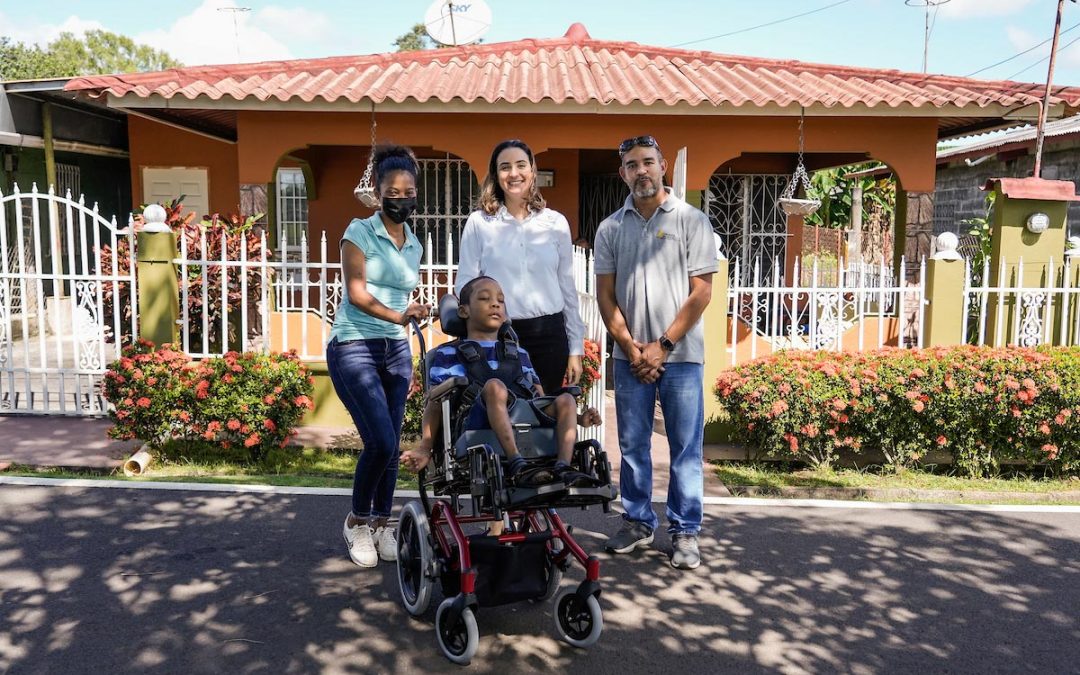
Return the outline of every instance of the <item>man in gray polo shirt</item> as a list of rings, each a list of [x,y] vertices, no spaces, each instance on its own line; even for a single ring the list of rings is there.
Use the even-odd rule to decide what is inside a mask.
[[[703,384],[704,345],[701,315],[711,299],[712,277],[718,268],[712,228],[706,215],[671,194],[661,183],[667,167],[657,142],[650,135],[625,140],[620,146],[620,174],[632,192],[622,208],[601,222],[594,241],[599,309],[615,343],[614,364],[617,427],[621,454],[620,489],[625,513],[623,527],[607,541],[607,551],[624,554],[651,543],[658,519],[651,505],[652,485],[651,439],[655,401],[659,397],[671,453],[667,514],[673,549],[670,564],[679,569],[694,569],[701,563],[697,539],[702,519],[703,483],[702,450],[704,417]]]

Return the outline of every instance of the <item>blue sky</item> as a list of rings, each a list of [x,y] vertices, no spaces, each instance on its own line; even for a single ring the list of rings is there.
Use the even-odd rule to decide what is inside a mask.
[[[102,0],[52,1],[0,0],[0,34],[28,42],[44,43],[63,29],[103,28],[130,36],[169,52],[187,64],[312,57],[391,51],[393,39],[421,20],[431,0],[328,0],[307,2],[207,0],[159,2]],[[584,23],[593,37],[669,46],[718,35],[833,4],[836,0],[663,0],[610,2],[605,0],[488,0],[494,20],[485,42],[560,36],[575,20]],[[903,0],[847,0],[843,4],[782,24],[694,44],[689,49],[915,71],[921,70],[924,10],[906,6]],[[1038,44],[1050,36],[1056,4],[1053,0],[952,0],[938,9],[930,46],[929,71],[965,75]],[[1049,55],[1049,44],[983,73],[979,77],[1042,81],[1046,76],[1046,61],[1015,74]],[[1080,42],[1061,51],[1056,84],[1080,84]],[[1067,2],[1062,28],[1080,24],[1080,5]],[[218,8],[239,6],[251,9],[236,14],[241,40],[234,40],[233,14]],[[1062,45],[1080,37],[1079,26],[1063,36]]]

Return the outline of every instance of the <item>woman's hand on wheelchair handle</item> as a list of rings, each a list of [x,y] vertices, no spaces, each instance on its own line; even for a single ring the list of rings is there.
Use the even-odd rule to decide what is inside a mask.
[[[411,303],[402,314],[402,318],[399,324],[404,325],[408,324],[411,320],[420,321],[427,318],[431,315],[432,310],[431,306],[419,303]]]

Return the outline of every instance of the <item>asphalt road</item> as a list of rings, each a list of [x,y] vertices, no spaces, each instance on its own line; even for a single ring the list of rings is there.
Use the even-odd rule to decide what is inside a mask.
[[[667,537],[659,534],[652,550],[614,559],[602,554],[604,633],[595,647],[581,652],[554,639],[550,605],[518,604],[479,612],[480,648],[468,672],[679,673],[917,673],[1080,672],[1080,513],[994,513],[744,506],[708,506],[702,546],[707,563],[693,573],[679,572],[666,566]],[[420,620],[410,619],[400,606],[393,565],[363,571],[347,561],[339,528],[348,502],[342,497],[0,486],[0,673],[274,673],[459,672],[438,653],[433,630],[434,607]],[[603,539],[618,528],[617,514],[566,512],[586,550],[601,551]],[[567,587],[583,576],[578,569],[564,583]]]

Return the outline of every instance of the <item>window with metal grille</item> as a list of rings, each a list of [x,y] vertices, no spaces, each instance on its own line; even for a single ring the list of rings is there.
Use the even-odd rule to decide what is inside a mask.
[[[733,278],[736,261],[740,263],[740,275],[749,279],[756,265],[761,279],[771,278],[778,271],[783,275],[787,230],[786,217],[777,204],[791,177],[783,175],[742,175],[717,173],[712,176],[704,196],[705,212],[709,215],[714,230],[720,237],[723,252],[729,261],[729,273]]]
[[[479,186],[470,167],[464,160],[448,158],[444,159],[420,159],[417,180],[418,207],[410,222],[421,244],[425,246],[426,256],[427,238],[431,236],[432,260],[434,264],[456,264],[461,231],[471,211],[476,208],[479,195]]]
[[[308,228],[308,202],[305,179],[302,170],[298,168],[279,168],[277,174],[277,210],[279,245],[284,241],[289,252],[299,252],[302,238],[307,236]]]
[[[59,196],[65,197],[70,193],[72,199],[77,200],[81,193],[81,184],[80,167],[76,165],[57,163],[56,168],[57,177],[56,194]]]

